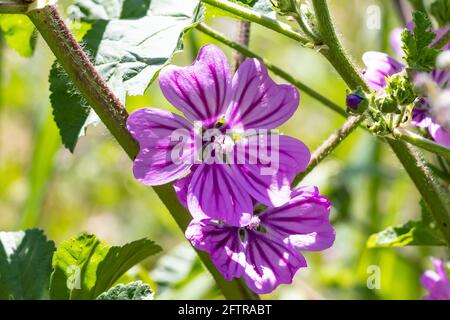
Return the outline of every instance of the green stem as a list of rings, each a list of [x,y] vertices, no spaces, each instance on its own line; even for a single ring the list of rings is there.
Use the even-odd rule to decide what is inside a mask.
[[[450,149],[445,147],[430,140],[420,135],[405,129],[395,129],[394,134],[395,138],[402,140],[416,146],[433,153],[441,156],[445,158],[450,161]]]
[[[355,66],[350,59],[348,54],[347,54],[340,41],[335,30],[326,0],[311,0],[315,11],[319,29],[322,40],[328,47],[328,51],[322,53],[327,58],[350,88],[353,90],[359,87],[366,91],[370,91],[368,86]]]
[[[139,149],[139,146],[129,133],[126,127],[127,111],[118,99],[111,91],[101,77],[96,71],[86,54],[74,38],[64,22],[60,17],[57,8],[53,6],[48,6],[42,9],[33,10],[28,13],[28,16],[49,46],[61,65],[87,101],[94,109],[97,114],[108,129],[132,159],[135,157]]]
[[[0,1],[0,13],[12,14],[13,13],[25,13],[28,9],[29,4],[28,4],[24,1],[17,1],[19,0],[14,1],[10,0],[12,1]]]
[[[346,118],[347,114],[345,110],[335,103],[314,90],[295,78],[291,75],[285,71],[281,69],[268,60],[260,56],[256,53],[234,41],[226,37],[219,32],[210,27],[203,23],[200,23],[197,27],[198,30],[207,35],[213,38],[235,50],[240,52],[248,57],[252,58],[256,58],[262,61],[266,66],[270,70],[274,73],[295,86],[304,93],[310,96],[323,104],[332,110]]]
[[[311,29],[304,20],[304,18],[301,12],[299,7],[296,2],[296,0],[291,0],[291,6],[294,8],[295,12],[294,18],[302,31],[303,31],[305,35],[309,38],[317,45],[322,45],[322,41],[321,40]]]
[[[314,169],[344,141],[361,123],[364,119],[364,114],[356,117],[350,117],[340,129],[329,137],[311,156],[311,160],[308,166],[305,171],[296,176],[293,183],[293,186],[297,186],[310,172]]]
[[[270,18],[268,16],[264,15],[246,7],[240,5],[226,0],[201,0],[202,2],[221,9],[233,14],[243,19],[259,24],[268,28],[274,31],[284,35],[305,45],[311,42],[310,41],[297,32],[292,29],[289,25]]]
[[[435,178],[428,165],[420,153],[402,141],[391,139],[387,139],[393,150],[420,192],[431,213],[449,248],[450,248],[450,198],[447,191],[442,186]]]
[[[83,95],[131,159],[135,158],[139,149],[138,145],[126,128],[127,111],[97,72],[85,53],[76,41],[61,18],[56,7],[48,6],[42,9],[32,10],[28,15],[76,87]],[[245,286],[241,280],[226,281],[216,269],[207,254],[197,251],[202,261],[216,281],[219,288],[227,299],[258,299],[258,297]],[[189,212],[181,206],[171,185],[166,185],[153,188],[156,192],[182,230],[184,231],[191,220]]]

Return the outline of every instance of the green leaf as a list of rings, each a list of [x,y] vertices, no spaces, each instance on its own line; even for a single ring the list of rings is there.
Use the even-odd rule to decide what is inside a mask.
[[[111,288],[120,277],[133,266],[139,263],[146,258],[161,251],[161,248],[153,242],[147,239],[143,239],[129,243],[121,247],[111,247],[93,235],[83,234],[78,237],[65,242],[60,245],[54,256],[53,263],[54,270],[52,274],[50,286],[50,297],[53,299],[94,299],[102,293]]]
[[[367,242],[367,248],[397,247],[414,246],[444,246],[445,242],[440,235],[440,231],[436,227],[430,214],[428,209],[423,201],[421,201],[422,213],[422,219],[419,221],[411,221],[403,225],[388,228],[382,232],[372,235]]]
[[[66,148],[73,152],[79,138],[85,134],[87,126],[98,123],[99,121],[98,117],[90,107],[86,101],[73,84],[65,71],[55,62],[52,66],[49,77],[50,87],[50,99],[53,110],[53,116],[58,128],[63,143]]]
[[[98,296],[96,300],[153,300],[153,292],[150,287],[146,284],[144,284],[140,281],[135,281],[137,282],[133,282],[126,284],[119,284]]]
[[[199,0],[103,0],[77,0],[69,9],[70,15],[74,21],[78,21],[85,33],[83,40],[83,46],[90,55],[92,60],[98,71],[121,101],[125,103],[126,95],[142,95],[150,84],[154,81],[162,67],[169,63],[174,54],[183,49],[183,34],[188,30],[194,27],[203,17],[202,10]],[[52,97],[52,105],[55,112],[55,119],[59,127],[64,144],[69,150],[73,151],[80,136],[84,135],[87,126],[99,120],[73,87],[64,73],[53,70],[50,77]]]
[[[430,47],[436,36],[432,29],[432,25],[427,15],[424,13],[418,11],[413,14],[414,26],[414,31],[405,30],[402,35],[403,49],[405,54],[404,58],[410,68],[418,70],[429,71],[435,67],[436,58],[439,51]]]
[[[0,232],[0,300],[11,299],[43,299],[48,298],[48,288],[50,276],[52,268],[51,262],[55,246],[53,242],[48,241],[42,230],[33,229],[31,230],[12,232]]]
[[[25,57],[29,57],[32,56],[35,48],[36,40],[36,31],[34,26],[27,16],[15,14],[0,14],[0,28],[4,33],[6,40],[10,47],[14,49],[21,55]]]

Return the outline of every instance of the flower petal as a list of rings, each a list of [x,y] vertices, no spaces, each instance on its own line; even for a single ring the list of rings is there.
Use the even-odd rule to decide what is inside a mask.
[[[241,277],[244,271],[245,261],[245,257],[244,248],[240,239],[239,232],[239,228],[230,226],[216,224],[216,223],[205,220],[206,221],[197,221],[193,220],[188,227],[186,231],[186,236],[191,242],[194,247],[198,249],[209,253],[213,262],[219,271],[221,272],[225,279],[229,281],[235,278]]]
[[[250,289],[259,294],[266,294],[271,292],[281,284],[288,284],[292,283],[293,278],[299,269],[307,266],[305,258],[292,247],[258,232],[250,231],[247,233],[246,260],[247,262],[244,275],[245,280]]]
[[[256,59],[248,59],[240,66],[233,79],[232,84],[232,88],[233,96],[230,107],[227,113],[225,122],[229,128],[242,129],[272,129],[278,127],[289,119],[295,112],[299,104],[300,97],[296,88],[290,85],[277,85],[270,77],[264,64]]]
[[[216,164],[202,164],[196,169],[189,186],[187,200],[189,210],[196,220],[207,218],[224,221],[228,224],[235,226],[240,226],[248,224],[253,213],[252,200],[248,193],[236,180],[229,166]]]
[[[127,128],[140,145],[140,150],[135,160],[133,169],[135,178],[143,184],[153,186],[166,184],[175,180],[185,175],[187,170],[191,167],[194,153],[194,143],[192,126],[188,121],[181,117],[170,112],[158,109],[145,108],[138,110],[131,114],[127,121]]]
[[[321,196],[316,188],[299,188],[293,192],[292,198],[290,202],[279,208],[270,208],[264,212],[259,217],[269,235],[278,237],[286,243],[290,243],[295,247],[300,250],[319,251],[327,249],[333,245],[335,238],[335,231],[329,221],[329,216],[331,204],[326,197]]]
[[[426,270],[422,275],[420,279],[420,281],[422,285],[425,289],[432,290],[435,286],[440,280],[440,279],[439,275],[435,272],[431,270]]]
[[[163,93],[167,100],[185,114],[188,119],[192,121],[202,121],[204,126],[210,127],[214,125],[218,118],[225,113],[229,104],[231,83],[231,76],[227,59],[223,52],[217,47],[213,45],[207,45],[201,48],[194,63],[187,67],[183,67],[170,66],[163,69],[160,74],[159,79],[160,86]]]
[[[366,52],[363,56],[363,61],[367,68],[364,74],[364,77],[369,84],[372,90],[378,91],[386,86],[386,78],[400,72],[404,69],[404,65],[399,62],[385,53],[377,52],[371,51],[373,52]]]
[[[405,29],[403,28],[397,28],[393,30],[390,35],[390,44],[392,49],[398,57],[402,57],[403,55],[402,42],[402,33],[403,33]]]
[[[278,207],[290,200],[291,190],[291,184],[296,175],[305,170],[310,160],[310,151],[304,143],[296,139],[287,136],[277,135],[258,135],[239,140],[235,147],[235,164],[231,167],[238,181],[250,195],[264,205]]]
[[[450,132],[440,125],[438,123],[432,122],[428,128],[430,133],[430,134],[437,143],[442,145],[448,148],[450,148]]]
[[[195,164],[194,166],[192,166],[190,171],[191,171],[188,175],[176,181],[173,185],[173,187],[176,193],[178,199],[183,206],[187,209],[188,207],[187,202],[187,198],[188,190],[190,183],[191,183],[194,172],[197,167]]]

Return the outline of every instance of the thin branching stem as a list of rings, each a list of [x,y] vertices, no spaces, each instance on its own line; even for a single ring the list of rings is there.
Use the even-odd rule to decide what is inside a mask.
[[[238,23],[238,29],[236,42],[240,44],[241,46],[245,47],[249,47],[250,40],[251,24],[249,21],[245,21],[241,20]],[[237,71],[240,65],[246,60],[247,56],[236,49],[233,53],[234,69],[236,71]]]

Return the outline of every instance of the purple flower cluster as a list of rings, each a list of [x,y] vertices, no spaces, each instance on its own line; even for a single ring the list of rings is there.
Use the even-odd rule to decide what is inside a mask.
[[[424,272],[421,278],[421,282],[423,287],[428,290],[428,294],[424,299],[431,300],[450,300],[450,284],[447,272],[445,265],[443,261],[439,259],[431,258],[435,271],[431,270]]]
[[[228,279],[243,277],[251,289],[258,293],[270,293],[281,283],[290,283],[298,269],[306,266],[305,260],[298,250],[322,250],[332,246],[335,236],[334,230],[329,222],[330,203],[314,188],[292,190],[291,185],[295,176],[306,168],[310,159],[310,151],[303,142],[280,134],[274,130],[289,119],[297,109],[300,97],[295,87],[288,85],[278,85],[269,76],[266,68],[258,59],[249,59],[243,63],[232,78],[226,55],[214,45],[207,45],[201,49],[194,63],[187,67],[169,66],[162,70],[159,79],[161,90],[168,101],[184,114],[185,118],[164,110],[147,108],[138,110],[131,114],[128,120],[128,129],[140,145],[140,151],[134,162],[134,176],[142,183],[150,186],[161,185],[173,182],[179,200],[191,213],[193,220],[185,234],[196,248],[208,252],[219,271]],[[257,206],[267,208],[261,213],[254,213]]]
[[[364,77],[373,91],[382,91],[387,86],[386,78],[395,74],[399,73],[405,69],[405,65],[394,58],[384,53],[378,52],[366,52],[363,57],[363,61],[366,67]],[[415,126],[422,128],[427,128],[430,134],[436,142],[450,148],[450,132],[431,114],[431,108],[428,98],[423,98],[413,111],[413,118],[411,123]],[[429,76],[435,82],[437,86],[443,89],[450,89],[450,69],[444,70],[433,70]],[[401,42],[401,34],[404,29],[395,29],[391,35],[391,45],[393,49],[398,55],[402,55]],[[435,31],[438,40],[450,27]],[[443,49],[450,50],[450,43]],[[412,29],[413,25],[410,23],[407,28]]]

